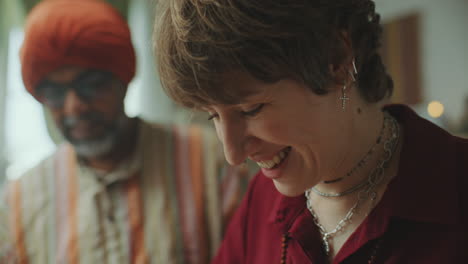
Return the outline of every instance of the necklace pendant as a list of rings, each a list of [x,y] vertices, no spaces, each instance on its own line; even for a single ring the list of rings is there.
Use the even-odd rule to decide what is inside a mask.
[[[330,237],[329,238],[329,234],[324,234],[322,238],[323,242],[323,243],[327,257],[329,255],[330,249],[329,241],[328,241]]]

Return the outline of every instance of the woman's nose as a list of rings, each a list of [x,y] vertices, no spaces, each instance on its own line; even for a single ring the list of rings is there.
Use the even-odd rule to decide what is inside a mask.
[[[216,130],[219,138],[222,142],[224,150],[224,154],[228,163],[235,166],[241,164],[247,158],[247,154],[245,148],[246,139],[245,128],[245,124],[241,121],[222,120],[216,123]]]

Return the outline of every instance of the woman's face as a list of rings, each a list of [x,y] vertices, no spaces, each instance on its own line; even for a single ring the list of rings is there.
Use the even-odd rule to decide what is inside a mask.
[[[223,89],[236,89],[242,91],[253,91],[253,95],[246,97],[240,105],[212,105],[206,109],[210,114],[214,122],[218,136],[223,143],[225,156],[228,162],[233,165],[240,164],[247,158],[257,162],[265,176],[272,179],[278,191],[287,196],[297,196],[326,177],[330,177],[342,173],[340,167],[346,154],[351,137],[349,132],[352,125],[352,118],[347,117],[351,111],[343,111],[341,105],[341,91],[340,87],[333,88],[327,95],[317,95],[301,83],[291,80],[284,80],[271,84],[257,80],[246,74],[236,74]]]

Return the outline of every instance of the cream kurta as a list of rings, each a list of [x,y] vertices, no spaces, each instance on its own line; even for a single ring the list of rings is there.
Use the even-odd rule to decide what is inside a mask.
[[[6,191],[10,228],[13,232],[15,253],[20,263],[104,263],[207,263],[219,245],[224,227],[223,216],[240,197],[241,181],[239,170],[226,166],[220,153],[215,134],[198,127],[153,126],[142,122],[140,126],[140,136],[137,150],[132,158],[120,165],[116,171],[103,175],[84,166],[76,160],[72,147],[67,144],[60,146],[54,155],[41,163],[18,180],[11,182]]]

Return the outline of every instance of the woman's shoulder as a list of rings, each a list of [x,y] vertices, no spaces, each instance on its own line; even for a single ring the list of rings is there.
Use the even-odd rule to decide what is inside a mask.
[[[455,145],[455,156],[456,158],[457,170],[462,178],[466,184],[462,187],[467,187],[468,189],[468,139],[456,137],[454,137]]]

